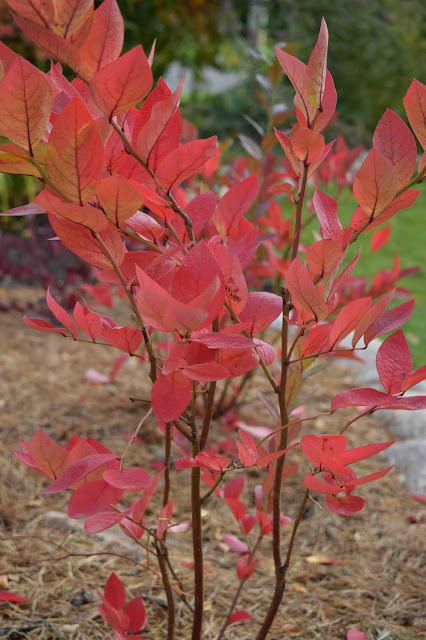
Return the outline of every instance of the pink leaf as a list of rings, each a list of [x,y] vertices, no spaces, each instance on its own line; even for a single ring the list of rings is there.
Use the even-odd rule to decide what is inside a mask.
[[[341,244],[343,239],[343,229],[338,217],[337,207],[337,203],[335,199],[316,188],[313,199],[313,203],[315,211],[320,223],[321,236],[325,239],[331,239],[335,240]]]
[[[325,499],[327,507],[331,511],[340,515],[351,515],[358,512],[362,510],[365,505],[365,500],[358,496],[346,496],[338,497],[327,495]]]
[[[158,519],[157,532],[157,536],[160,540],[163,539],[164,534],[167,528],[173,514],[173,502],[168,502],[161,510]]]
[[[249,549],[246,543],[241,541],[238,537],[233,534],[227,533],[223,533],[222,538],[225,543],[230,549],[232,552],[242,554],[248,553]]]
[[[93,454],[85,457],[79,460],[64,470],[61,474],[49,487],[42,491],[43,494],[53,494],[67,489],[75,485],[86,476],[108,462],[116,459],[115,454]]]
[[[409,347],[402,330],[398,330],[384,341],[377,352],[376,362],[377,370],[381,382],[386,391],[390,394],[396,394],[401,392],[404,380],[412,374],[412,361]]]
[[[111,486],[102,480],[96,480],[84,484],[78,487],[72,495],[68,504],[68,516],[75,519],[86,518],[99,513],[115,503],[120,499],[122,492],[114,487]]]
[[[90,517],[85,521],[84,526],[85,531],[90,534],[96,534],[106,530],[112,527],[116,524],[122,520],[131,513],[130,509],[119,513],[113,512],[107,512],[98,514]]]
[[[151,394],[152,408],[157,417],[162,420],[169,421],[177,420],[190,402],[191,398],[191,386],[182,371],[177,370],[167,375],[159,374],[153,386]]]
[[[401,305],[383,313],[369,328],[365,333],[364,340],[366,345],[376,338],[384,334],[399,328],[411,317],[414,306],[414,299],[413,299]]]
[[[137,491],[151,486],[152,482],[148,473],[144,470],[138,467],[127,468],[129,469],[115,470],[106,470],[103,474],[103,479],[109,484],[120,489],[130,491]]]
[[[367,635],[363,632],[356,628],[352,628],[348,630],[346,640],[368,640],[368,639]]]

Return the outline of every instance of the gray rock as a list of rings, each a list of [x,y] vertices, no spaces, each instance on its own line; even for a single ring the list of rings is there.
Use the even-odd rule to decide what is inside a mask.
[[[396,466],[405,472],[405,478],[408,486],[413,493],[426,494],[426,438],[414,438],[409,440],[397,442],[388,450],[383,453],[393,460]]]

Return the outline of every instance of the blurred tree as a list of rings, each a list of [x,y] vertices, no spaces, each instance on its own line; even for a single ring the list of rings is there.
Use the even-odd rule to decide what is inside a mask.
[[[280,40],[296,42],[298,46],[298,55],[307,61],[322,15],[326,19],[330,33],[329,64],[338,92],[339,99],[338,106],[342,121],[351,126],[352,139],[368,142],[375,125],[387,107],[403,115],[402,100],[414,76],[423,82],[426,74],[426,3],[422,0],[342,0],[337,2],[328,0],[270,0],[268,32],[270,37]]]

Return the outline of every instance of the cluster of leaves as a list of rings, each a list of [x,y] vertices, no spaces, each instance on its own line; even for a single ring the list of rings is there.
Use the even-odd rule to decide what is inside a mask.
[[[403,397],[407,389],[426,377],[424,367],[413,373],[409,352],[400,327],[412,313],[412,300],[389,310],[398,274],[378,280],[366,295],[361,283],[350,279],[360,253],[347,264],[350,248],[361,234],[377,228],[416,200],[420,191],[410,188],[422,180],[426,170],[424,155],[416,171],[415,139],[407,126],[393,112],[386,112],[376,130],[373,147],[353,180],[353,190],[358,206],[347,229],[339,223],[337,201],[316,187],[311,206],[322,234],[309,247],[300,243],[309,178],[326,180],[331,170],[344,182],[350,155],[340,142],[330,164],[331,143],[326,144],[322,133],[334,116],[337,96],[327,64],[328,31],[324,21],[307,66],[284,50],[277,50],[278,62],[294,86],[296,122],[290,132],[274,131],[286,157],[283,172],[263,171],[261,182],[245,162],[239,161],[221,198],[204,188],[197,175],[201,174],[210,185],[220,166],[216,138],[197,139],[195,129],[181,120],[179,103],[183,80],[173,94],[161,78],[154,90],[151,68],[154,50],[147,56],[140,45],[122,55],[123,23],[115,0],[106,0],[94,11],[92,0],[38,2],[8,0],[18,26],[57,61],[46,75],[3,45],[0,54],[5,73],[0,86],[0,130],[10,141],[0,149],[8,157],[1,169],[34,176],[45,185],[25,213],[47,215],[58,238],[73,253],[97,269],[99,284],[85,289],[101,301],[112,292],[133,313],[132,323],[121,327],[111,318],[77,301],[73,317],[47,292],[47,306],[60,325],[26,317],[28,326],[85,342],[108,345],[140,360],[151,380],[150,407],[120,457],[92,438],[83,441],[77,434],[63,448],[40,431],[15,454],[28,467],[53,481],[43,493],[70,492],[69,517],[84,518],[87,533],[96,533],[116,524],[157,559],[168,601],[168,639],[175,637],[174,591],[194,613],[192,639],[201,639],[204,603],[201,506],[214,494],[226,501],[246,541],[227,537],[231,548],[241,555],[235,570],[240,583],[217,639],[221,639],[229,623],[250,619],[248,612],[234,612],[244,582],[252,577],[257,551],[264,537],[271,537],[275,570],[275,590],[256,640],[265,640],[279,607],[297,530],[311,492],[324,493],[329,510],[346,515],[362,510],[365,500],[352,494],[354,487],[383,477],[391,467],[359,478],[350,466],[385,449],[392,443],[369,443],[348,451],[344,432],[356,419],[380,409],[425,409],[426,397]],[[339,435],[308,435],[294,443],[302,422],[298,398],[304,377],[319,357],[353,357],[376,337],[395,330],[378,352],[377,368],[386,393],[357,388],[335,396],[330,411],[361,405],[365,410],[343,426]],[[276,421],[276,428],[262,434],[248,425],[240,426],[237,439],[211,440],[210,423],[221,402],[215,398],[217,383],[242,377],[242,384],[257,368],[262,370],[279,402],[258,394]],[[113,576],[105,589],[101,614],[121,639],[135,636],[145,624],[145,610],[137,598],[126,605],[122,584]],[[296,465],[285,465],[286,454],[300,447],[310,468],[303,482],[304,494],[284,563],[281,554],[281,529],[289,520],[281,511],[281,489]],[[128,449],[151,414],[165,437],[165,467],[153,478],[142,468],[122,466]],[[194,606],[190,603],[168,556],[167,534],[192,527],[194,562]],[[191,511],[186,521],[173,522],[174,504],[170,498],[172,446],[181,456],[175,463],[176,481],[191,468]],[[419,143],[426,147],[425,114],[426,87],[414,79],[403,102]],[[295,221],[276,255],[274,244],[285,226],[269,193],[288,197]],[[255,488],[254,514],[244,499],[243,469],[254,466],[264,471],[263,483]],[[144,516],[162,478],[164,482],[163,506],[151,524]],[[281,350],[264,340],[262,333],[282,314]],[[270,278],[284,284],[277,294],[260,290]],[[127,509],[121,505],[123,492],[139,493]],[[262,220],[247,215],[260,201],[264,203]],[[62,74],[62,63],[76,74],[71,82]],[[260,245],[274,259],[255,258]],[[341,344],[353,332],[352,347]],[[201,497],[201,479],[209,489]],[[273,229],[270,238],[258,233]],[[228,474],[236,476],[221,487]]]

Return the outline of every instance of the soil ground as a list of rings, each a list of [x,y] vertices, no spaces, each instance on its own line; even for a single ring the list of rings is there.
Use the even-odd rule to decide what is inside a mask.
[[[41,427],[62,445],[74,434],[94,436],[119,454],[126,444],[123,435],[132,433],[144,410],[139,403],[130,403],[129,396],[143,397],[144,367],[132,359],[125,364],[114,385],[89,385],[83,375],[89,367],[107,374],[114,356],[111,349],[79,344],[60,336],[38,333],[27,328],[18,312],[0,315],[0,589],[8,589],[28,598],[29,604],[0,603],[0,636],[13,640],[97,640],[114,637],[98,614],[98,589],[102,589],[109,574],[114,570],[124,581],[130,598],[141,594],[148,609],[149,624],[143,635],[144,640],[166,638],[165,598],[154,561],[146,558],[120,530],[113,529],[100,536],[87,536],[80,521],[66,519],[67,495],[41,496],[45,481],[18,462],[11,453],[21,437],[27,440]],[[424,507],[412,499],[399,473],[392,472],[378,482],[360,488],[357,493],[368,501],[363,511],[352,517],[339,516],[310,503],[300,527],[283,604],[270,636],[271,640],[344,640],[348,629],[355,626],[366,632],[369,640],[419,640],[426,637]],[[222,533],[239,531],[226,505],[214,496],[205,504],[204,521],[206,572],[205,640],[214,640],[238,582],[235,571],[237,556],[222,543]],[[263,544],[255,573],[245,586],[238,608],[250,611],[252,622],[228,627],[226,639],[253,640],[272,592],[273,574],[269,537]],[[354,385],[347,365],[334,364],[307,380],[306,416],[329,410],[331,396]],[[161,434],[152,420],[141,434],[143,443],[131,446],[128,460],[149,470],[162,460]],[[192,592],[192,570],[183,564],[191,561],[191,531],[170,537],[171,558],[191,598]],[[300,482],[308,466],[296,449],[287,459],[301,469],[284,484],[284,513],[294,519],[303,494]],[[371,417],[356,423],[347,435],[351,446],[389,440],[384,423]],[[175,520],[185,520],[189,513],[189,471],[173,472]],[[335,433],[355,411],[349,410],[314,420],[309,431]],[[240,418],[258,425],[271,425],[271,419],[258,400],[244,404]],[[177,640],[190,638],[190,613],[184,604],[177,600],[178,623]],[[387,464],[379,456],[356,467],[360,475],[373,472]],[[261,482],[261,472],[251,471],[246,482],[246,496],[253,496],[254,485]],[[161,505],[161,490],[146,520],[154,522]],[[270,393],[262,377],[255,382],[263,392]],[[290,535],[291,524],[284,527],[284,547]],[[224,427],[215,422],[212,432],[218,434]]]

